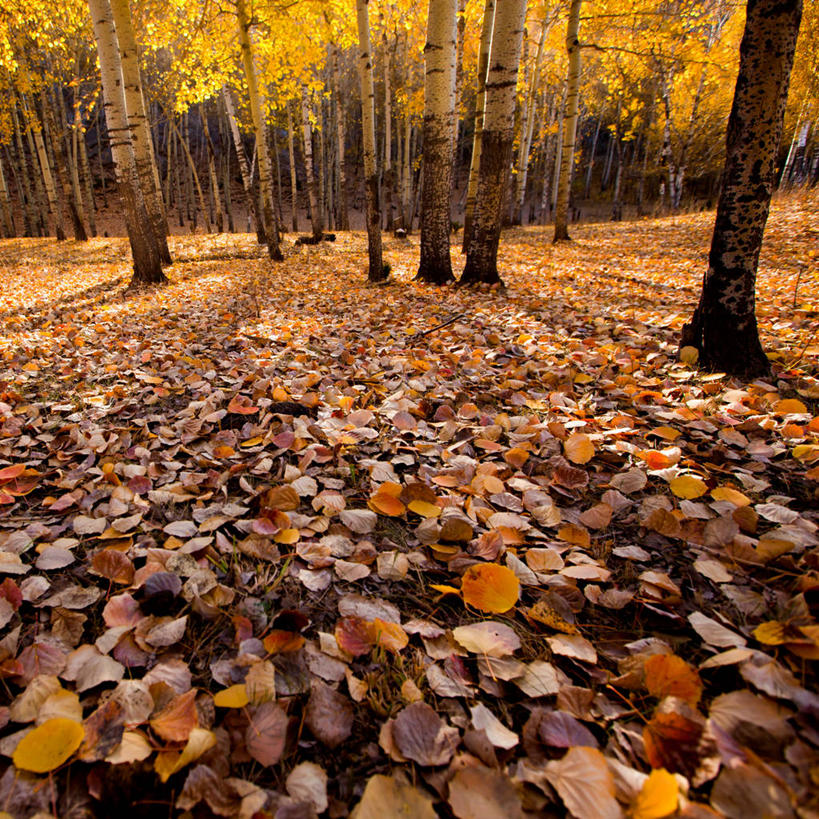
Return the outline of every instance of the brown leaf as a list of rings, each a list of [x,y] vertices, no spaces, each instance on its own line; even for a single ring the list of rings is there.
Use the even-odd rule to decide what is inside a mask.
[[[280,760],[285,747],[288,723],[287,716],[280,706],[272,702],[265,702],[253,709],[248,727],[245,732],[245,745],[250,756],[262,765],[267,767],[275,764]]]
[[[458,730],[446,724],[428,704],[421,702],[415,702],[405,708],[396,716],[392,728],[392,735],[398,749],[403,756],[425,766],[445,765],[450,761],[460,741]]]
[[[150,719],[149,723],[151,727],[161,738],[173,742],[186,742],[192,730],[197,724],[197,716],[195,704],[196,691],[193,689],[175,697],[163,708]]]
[[[305,722],[315,736],[324,744],[331,748],[335,748],[345,741],[351,734],[354,720],[352,705],[347,698],[323,682],[319,681],[314,681],[305,712]]]

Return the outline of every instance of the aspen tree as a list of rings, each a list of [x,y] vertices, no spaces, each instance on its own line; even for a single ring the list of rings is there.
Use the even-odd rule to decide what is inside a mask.
[[[472,234],[472,227],[478,183],[484,119],[486,84],[495,12],[495,0],[486,0],[484,11],[478,61],[477,82],[473,144],[468,180],[464,219],[462,252],[467,253]]]
[[[312,234],[315,239],[320,239],[323,234],[322,213],[317,188],[317,183],[313,160],[312,129],[310,118],[310,108],[307,88],[303,86],[301,96],[301,103],[303,146],[303,153],[308,194],[310,206],[310,214],[312,229]]]
[[[459,284],[502,284],[497,268],[497,255],[501,229],[501,211],[504,188],[509,172],[514,136],[516,88],[527,0],[505,0],[499,3],[495,13],[486,89],[486,96],[479,175],[472,237],[469,243],[465,268]]]
[[[136,169],[136,162],[128,124],[119,51],[109,0],[88,0],[101,71],[106,122],[114,164],[118,191],[121,202],[133,258],[133,276],[130,287],[161,283],[167,281],[162,271],[160,253],[139,185]]]
[[[383,265],[378,186],[378,176],[375,131],[374,85],[368,7],[369,0],[356,0],[358,36],[359,40],[359,75],[361,88],[364,173],[366,198],[369,266],[368,279],[375,282],[387,280],[390,270]]]
[[[249,31],[251,23],[246,10],[244,0],[237,0],[236,5],[237,21],[243,66],[248,89],[248,94],[252,119],[256,136],[256,148],[258,161],[260,196],[262,203],[260,210],[260,215],[270,258],[277,261],[284,260],[279,245],[279,237],[272,206],[272,172],[267,143],[266,124],[258,86],[257,74]]]
[[[748,378],[768,374],[770,365],[760,343],[755,310],[755,283],[760,251],[775,181],[775,164],[781,139],[787,94],[802,10],[802,0],[748,0],[744,33],[740,49],[740,64],[726,138],[726,158],[708,264],[698,305],[689,324],[683,327],[681,344],[698,349],[700,366]]]
[[[425,103],[423,133],[423,174],[421,198],[421,237],[420,264],[416,278],[429,283],[444,284],[453,281],[449,239],[451,219],[450,214],[455,117],[456,0],[430,0],[426,44],[424,49],[426,65]]]
[[[556,196],[554,242],[569,240],[568,227],[568,214],[572,171],[574,160],[579,101],[579,87],[581,67],[581,49],[578,37],[582,0],[572,0],[567,25],[566,43],[569,63],[566,84],[566,95],[563,116],[563,139],[560,157],[560,166]]]
[[[167,241],[168,227],[162,195],[149,121],[146,110],[141,80],[138,53],[128,0],[109,0],[114,21],[119,48],[127,115],[139,183],[163,263],[171,264],[172,260]]]

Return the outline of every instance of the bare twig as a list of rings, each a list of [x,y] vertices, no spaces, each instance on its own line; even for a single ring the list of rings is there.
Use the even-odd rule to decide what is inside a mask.
[[[465,312],[462,312],[455,314],[443,322],[427,330],[413,334],[410,338],[410,340],[414,340],[422,338],[442,328],[454,323],[459,319],[465,316]]]

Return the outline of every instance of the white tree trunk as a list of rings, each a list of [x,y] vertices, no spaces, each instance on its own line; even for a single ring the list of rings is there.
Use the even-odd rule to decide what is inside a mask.
[[[265,113],[262,106],[249,31],[251,23],[246,10],[244,0],[237,0],[236,9],[239,37],[244,71],[247,84],[251,115],[256,135],[256,147],[258,160],[260,196],[262,203],[259,211],[270,258],[279,261],[283,259],[279,244],[278,232],[272,206],[272,172],[267,143]]]
[[[581,67],[581,51],[578,37],[582,0],[572,0],[568,17],[566,40],[569,66],[567,75],[566,98],[563,119],[563,138],[560,161],[560,170],[557,187],[555,219],[554,241],[568,240],[568,216],[571,179],[574,159],[579,102],[579,87]]]
[[[167,242],[168,227],[158,171],[156,166],[152,135],[145,105],[140,74],[138,51],[130,13],[129,0],[109,0],[114,21],[120,53],[126,108],[139,183],[161,255],[163,263],[170,264],[172,260]]]
[[[106,122],[117,182],[133,256],[134,274],[131,285],[135,286],[165,282],[165,277],[162,271],[160,253],[144,202],[136,171],[135,157],[127,117],[119,50],[111,9],[108,0],[88,0],[101,72]]]
[[[430,0],[427,31],[427,41],[424,49],[426,66],[424,124],[423,143],[423,183],[421,197],[421,239],[420,264],[416,279],[442,285],[453,280],[449,239],[451,222],[450,215],[450,203],[455,125],[456,0]]]
[[[303,138],[303,152],[305,167],[305,171],[310,207],[310,213],[313,237],[319,240],[323,233],[321,206],[319,200],[313,159],[312,138],[312,128],[310,120],[310,110],[307,87],[303,87],[301,97],[302,128]]]
[[[460,284],[502,284],[497,268],[497,256],[501,227],[501,211],[504,189],[509,173],[514,135],[516,88],[527,0],[505,0],[498,3],[495,15],[487,81],[478,188],[476,198],[473,231],[467,252],[467,261]]]
[[[375,130],[375,98],[368,7],[369,0],[356,0],[359,53],[358,65],[361,88],[364,171],[367,211],[367,223],[369,266],[368,279],[372,281],[384,281],[390,272],[383,265],[380,223],[381,219],[378,194],[378,175]]]
[[[471,238],[476,194],[477,194],[484,119],[485,93],[495,13],[495,0],[486,0],[483,19],[478,61],[477,87],[473,144],[467,188],[467,192],[464,216],[464,227],[462,252],[466,254]]]

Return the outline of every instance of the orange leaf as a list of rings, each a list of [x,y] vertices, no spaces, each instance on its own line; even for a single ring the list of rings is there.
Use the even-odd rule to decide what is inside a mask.
[[[375,645],[379,645],[395,653],[399,652],[409,643],[409,638],[407,634],[399,624],[390,622],[384,621],[379,618],[374,618],[371,629]]]
[[[228,411],[232,413],[247,415],[255,413],[258,411],[258,407],[254,406],[249,398],[240,394],[238,394],[232,398],[228,405]]]
[[[172,699],[169,704],[150,719],[150,727],[163,739],[173,742],[186,742],[197,723],[197,717],[195,705],[196,690],[192,689]]]
[[[701,696],[703,687],[702,682],[697,671],[681,658],[672,654],[654,654],[645,661],[644,670],[646,687],[651,694],[659,699],[669,696],[678,697],[695,707]]]
[[[502,613],[511,609],[517,602],[520,592],[520,584],[515,574],[509,568],[493,563],[474,565],[468,568],[462,578],[461,590],[463,599],[465,603],[485,612]]]
[[[390,494],[383,493],[380,491],[372,496],[367,505],[374,511],[385,516],[397,517],[403,515],[405,511],[405,505],[397,498]]]
[[[578,464],[585,464],[593,458],[595,453],[594,445],[589,436],[584,433],[572,433],[564,442],[564,450],[567,459],[573,463]]]

